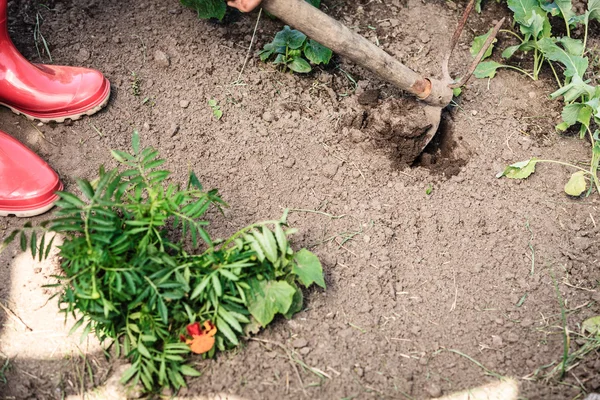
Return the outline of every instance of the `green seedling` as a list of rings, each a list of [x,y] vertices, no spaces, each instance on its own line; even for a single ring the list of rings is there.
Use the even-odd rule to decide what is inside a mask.
[[[41,31],[41,25],[43,21],[43,18],[39,12],[36,12],[36,23],[34,29],[34,42],[38,56],[41,60],[42,56],[41,51],[40,52],[39,42],[41,42],[45,51],[48,56],[51,64],[53,61],[51,53],[49,49],[48,43]]]
[[[222,111],[220,106],[217,101],[218,100],[212,99],[208,101],[208,104],[212,111],[213,115],[217,121],[221,119],[223,115],[223,111]]]
[[[267,61],[274,56],[273,65],[282,66],[284,71],[288,69],[298,73],[309,73],[312,69],[310,62],[316,65],[322,64],[326,65],[330,62],[332,55],[332,51],[328,48],[311,39],[309,39],[301,32],[292,29],[286,25],[283,30],[277,33],[274,39],[271,43],[266,44],[262,50],[258,52],[259,56],[262,61]]]
[[[140,149],[140,135],[134,133],[131,152],[115,150],[111,153],[120,166],[108,171],[100,166],[98,179],[91,182],[83,179],[76,181],[81,195],[59,191],[58,210],[52,218],[34,227],[30,221],[21,229],[12,232],[0,246],[0,251],[15,240],[36,259],[48,257],[57,233],[65,239],[59,250],[62,272],[52,286],[62,313],[78,317],[70,333],[82,328],[82,339],[92,332],[105,345],[112,346],[117,357],[124,355],[132,365],[120,379],[124,383],[141,384],[146,392],[156,392],[165,386],[177,389],[186,385],[185,377],[201,375],[188,363],[191,350],[210,358],[217,352],[237,347],[247,331],[267,327],[278,314],[290,318],[304,307],[301,288],[316,285],[325,288],[322,267],[317,257],[305,248],[295,252],[288,238],[296,231],[287,227],[287,212],[278,220],[255,223],[240,230],[225,240],[214,239],[208,234],[205,214],[212,208],[219,210],[227,206],[215,190],[204,190],[195,174],[191,172],[186,186],[170,183],[170,172],[159,168],[165,163],[153,148]],[[189,332],[196,322],[208,328],[200,338],[210,345],[202,350],[194,350],[192,344],[179,338]]]
[[[141,79],[137,73],[133,71],[132,70],[131,77],[131,92],[133,96],[139,97],[141,93],[141,87],[140,89],[141,83]]]
[[[426,188],[425,192],[427,196],[430,196],[433,192],[433,188],[432,184],[428,184],[428,186]]]
[[[0,368],[0,383],[5,384],[9,381],[7,380],[6,376],[6,372],[9,370],[10,366],[10,359],[8,358],[6,358]]]

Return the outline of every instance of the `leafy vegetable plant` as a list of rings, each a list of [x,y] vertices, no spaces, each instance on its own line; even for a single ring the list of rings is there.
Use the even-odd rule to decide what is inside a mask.
[[[65,238],[59,249],[63,275],[55,277],[59,282],[49,286],[56,287],[60,311],[77,319],[71,333],[83,326],[83,337],[93,332],[106,345],[114,347],[117,356],[124,355],[132,364],[122,377],[122,382],[141,383],[147,392],[166,387],[180,388],[186,385],[185,376],[200,375],[188,362],[190,351],[212,357],[215,353],[238,345],[243,334],[269,325],[278,313],[290,318],[303,307],[302,288],[315,284],[325,288],[321,264],[316,256],[304,248],[296,253],[292,248],[288,237],[296,231],[287,228],[286,213],[281,219],[253,224],[240,230],[225,240],[214,240],[207,232],[206,212],[212,208],[220,209],[226,205],[215,190],[205,191],[194,173],[190,173],[187,186],[182,188],[166,181],[171,172],[160,169],[164,162],[153,148],[140,149],[139,135],[133,135],[133,152],[113,151],[112,155],[122,167],[107,171],[100,166],[98,179],[91,182],[83,179],[76,181],[83,196],[61,191],[56,216],[34,228],[29,222],[23,229],[12,232],[0,249],[17,239],[23,250],[29,249],[33,258],[47,258],[57,233]]]
[[[332,51],[328,48],[311,39],[309,39],[302,33],[296,30],[292,30],[289,26],[285,26],[283,30],[277,33],[274,39],[271,43],[266,44],[259,54],[261,60],[266,61],[275,55],[273,64],[283,66],[283,70],[289,69],[295,72],[302,73],[306,73],[311,72],[312,68],[307,59],[315,65],[323,64],[327,65],[330,61],[332,56]]]
[[[508,6],[513,12],[515,22],[519,25],[520,34],[512,31],[505,31],[518,38],[519,43],[505,49],[502,54],[502,58],[509,59],[517,52],[533,53],[533,70],[529,72],[519,68],[491,61],[482,62],[475,71],[475,76],[479,78],[493,78],[499,68],[511,68],[516,69],[537,80],[542,67],[546,63],[550,66],[560,88],[550,95],[551,99],[563,98],[565,105],[562,112],[562,122],[556,126],[557,131],[565,131],[573,126],[579,126],[579,133],[582,138],[587,136],[591,144],[592,152],[590,166],[587,170],[571,164],[547,160],[532,159],[511,165],[499,175],[517,179],[528,178],[535,170],[535,164],[543,162],[554,162],[577,169],[565,187],[565,191],[570,195],[578,196],[587,191],[589,195],[594,186],[600,192],[597,172],[600,160],[600,130],[600,86],[593,86],[586,78],[590,62],[587,56],[587,43],[590,24],[595,20],[600,22],[600,0],[588,0],[586,13],[576,15],[570,0],[557,0],[550,2],[543,0],[508,0]],[[556,37],[552,34],[551,17],[560,17],[564,23],[566,36]],[[573,27],[584,26],[583,39],[572,37]],[[474,49],[483,38],[478,36],[473,45]],[[559,77],[557,70],[562,71],[563,79]]]

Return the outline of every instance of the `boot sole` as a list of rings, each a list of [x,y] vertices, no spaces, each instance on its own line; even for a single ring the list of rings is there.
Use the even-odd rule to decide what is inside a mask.
[[[0,210],[0,217],[14,216],[20,218],[26,218],[40,215],[45,213],[54,207],[54,202],[52,203],[36,209],[27,210],[19,211],[12,211]]]
[[[10,109],[13,113],[17,115],[21,115],[25,116],[28,120],[33,121],[38,121],[44,123],[48,123],[52,122],[59,123],[63,123],[67,120],[75,121],[80,119],[84,116],[91,116],[103,109],[108,103],[110,99],[111,89],[110,90],[110,83],[108,86],[108,90],[105,97],[100,104],[90,109],[83,111],[82,112],[64,116],[50,117],[39,116],[30,114],[26,112],[15,108],[5,103],[0,103],[0,105],[4,106]]]

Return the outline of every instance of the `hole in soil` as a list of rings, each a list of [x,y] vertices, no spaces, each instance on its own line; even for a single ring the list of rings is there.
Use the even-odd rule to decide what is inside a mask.
[[[459,174],[462,167],[468,162],[464,157],[459,157],[457,150],[463,137],[455,134],[453,123],[448,113],[443,113],[438,131],[434,137],[421,154],[413,163],[411,167],[422,167],[428,169],[434,174],[443,175],[448,178]]]

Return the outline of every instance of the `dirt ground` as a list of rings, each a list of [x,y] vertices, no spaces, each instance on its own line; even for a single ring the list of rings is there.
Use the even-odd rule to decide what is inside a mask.
[[[128,149],[133,129],[139,129],[144,144],[158,148],[177,178],[183,180],[192,167],[207,187],[217,187],[231,206],[223,216],[213,215],[212,234],[222,237],[251,222],[279,217],[285,208],[291,208],[290,222],[301,231],[295,245],[310,247],[323,261],[328,289],[306,292],[306,308],[291,321],[279,320],[239,349],[196,364],[203,372],[181,396],[225,392],[251,399],[314,399],[429,398],[485,383],[493,379],[467,355],[493,373],[518,378],[524,399],[575,399],[600,389],[600,356],[594,353],[571,370],[563,382],[543,380],[544,367],[562,357],[561,310],[553,279],[557,282],[574,340],[583,320],[600,313],[600,225],[599,195],[571,200],[561,191],[570,174],[566,167],[541,165],[530,179],[520,182],[494,178],[508,164],[533,157],[587,163],[590,146],[576,137],[559,137],[552,128],[559,120],[560,103],[546,99],[554,84],[548,70],[537,83],[516,72],[501,71],[494,80],[471,80],[456,106],[444,113],[442,127],[433,144],[413,166],[406,165],[398,153],[398,141],[381,126],[393,126],[402,110],[389,106],[389,98],[402,99],[402,93],[352,64],[337,58],[332,66],[302,77],[278,72],[252,56],[240,76],[258,14],[230,15],[225,25],[200,20],[176,1],[50,0],[47,8],[28,1],[10,2],[9,30],[19,49],[32,60],[40,62],[33,38],[37,12],[44,19],[41,28],[55,63],[94,67],[106,73],[114,90],[107,110],[68,125],[37,125],[1,109],[0,128],[31,147],[54,167],[69,190],[76,190],[75,177],[93,178],[100,164],[112,165],[109,149]],[[115,367],[106,362],[97,344],[70,336],[43,286],[58,269],[56,257],[41,265],[33,263],[14,246],[0,256],[0,368],[8,383],[0,383],[0,399],[62,399],[104,382]],[[440,76],[440,62],[465,4],[439,0],[325,1],[325,10],[376,42],[404,63],[425,75]],[[461,74],[470,62],[468,48],[474,34],[482,34],[507,12],[505,6],[488,1],[482,14],[473,16],[453,58],[451,70]],[[257,33],[257,47],[268,42],[281,23],[263,17]],[[306,364],[323,372],[324,379],[290,361],[284,349],[291,350]],[[25,221],[12,217],[0,220],[0,238]],[[215,121],[206,101],[216,98],[225,116]],[[378,90],[376,100],[358,102],[362,92]],[[592,43],[598,44],[599,24],[594,25]],[[500,35],[499,46],[511,43],[508,36]],[[583,343],[571,340],[572,352]]]

